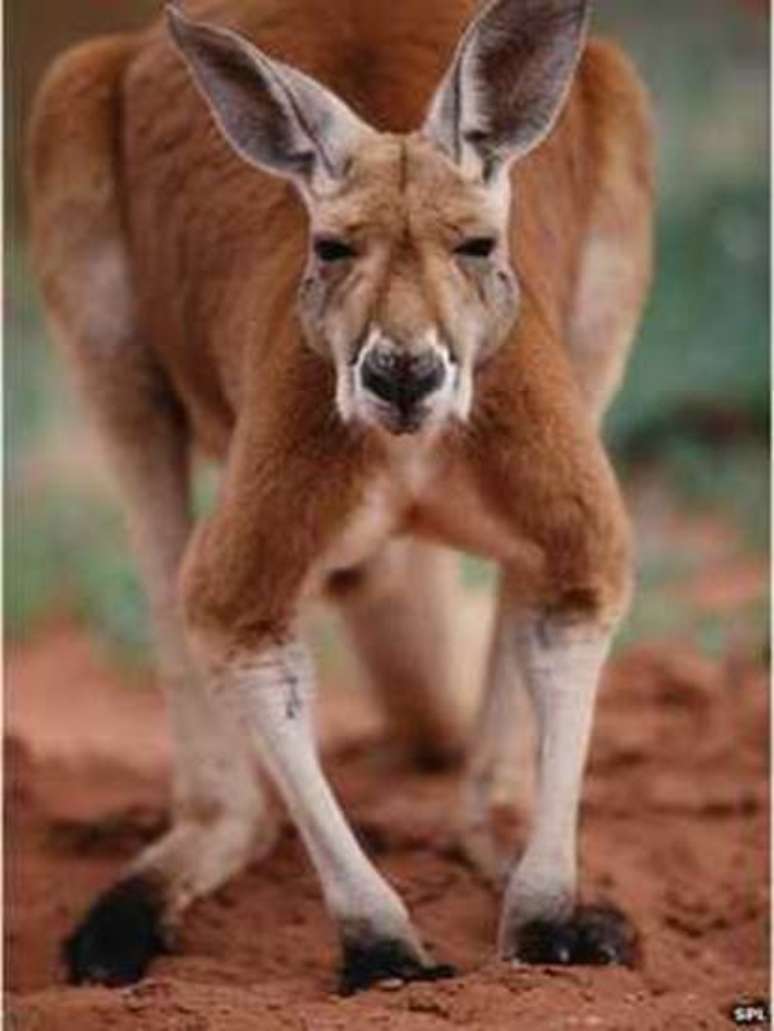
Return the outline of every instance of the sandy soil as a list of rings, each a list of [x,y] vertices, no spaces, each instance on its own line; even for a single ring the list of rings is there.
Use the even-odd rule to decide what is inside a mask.
[[[438,959],[456,964],[461,976],[451,981],[372,991],[345,1000],[335,995],[336,946],[315,879],[295,834],[287,827],[275,854],[189,914],[178,954],[160,960],[141,984],[124,990],[66,987],[58,960],[58,943],[93,895],[108,884],[128,857],[164,824],[164,772],[168,752],[159,701],[144,683],[128,686],[95,658],[85,638],[67,628],[9,655],[6,839],[6,1009],[18,1031],[238,1031],[253,1029],[432,1031],[457,1026],[482,1031],[580,1028],[687,1031],[730,1028],[731,1003],[767,995],[767,708],[765,671],[742,660],[712,665],[686,648],[639,648],[614,664],[602,694],[585,794],[582,845],[586,897],[615,899],[633,916],[642,934],[643,958],[640,969],[509,968],[492,957],[498,902],[455,857],[450,845],[456,781],[452,775],[420,775],[394,766],[378,744],[378,721],[358,693],[329,686],[323,707],[327,763],[338,792],[371,854],[401,892]],[[517,842],[523,838],[523,822],[508,823]]]

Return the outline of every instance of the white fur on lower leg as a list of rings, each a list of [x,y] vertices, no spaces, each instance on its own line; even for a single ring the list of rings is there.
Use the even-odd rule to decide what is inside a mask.
[[[515,805],[519,787],[516,769],[518,754],[514,739],[520,730],[519,719],[524,685],[516,658],[512,628],[499,612],[489,658],[484,696],[477,718],[462,787],[460,831],[460,845],[466,857],[486,880],[496,886],[501,886],[507,870],[504,858],[498,853],[492,827],[491,812],[496,793],[511,806]]]
[[[487,668],[483,699],[478,712],[462,786],[460,841],[463,853],[483,877],[494,886],[502,885],[506,870],[503,859],[498,853],[492,826],[492,806],[496,783],[502,785],[502,769],[505,755],[513,756],[512,742],[506,739],[514,730],[513,714],[517,701],[516,696],[521,687],[510,635],[503,632],[503,620],[499,617]]]
[[[261,786],[259,771],[250,758],[245,741],[231,714],[215,704],[206,684],[191,667],[186,676],[165,677],[163,684],[174,744],[175,770],[171,829],[163,837],[142,851],[131,864],[129,874],[144,873],[159,874],[164,885],[167,921],[173,923],[194,899],[207,895],[243,869],[249,861],[260,859],[269,852],[278,837],[278,821]]]
[[[173,748],[173,784],[172,825],[169,831],[138,854],[128,867],[127,876],[140,875],[158,883],[163,897],[163,921],[172,928],[192,900],[213,892],[252,861],[266,855],[276,840],[279,824],[264,793],[247,741],[229,714],[215,704],[208,680],[193,660],[179,610],[177,579],[180,561],[190,533],[185,445],[165,423],[163,411],[148,419],[143,440],[123,437],[117,433],[112,411],[97,413],[124,497],[132,539],[148,599],[156,641],[157,657]]]
[[[413,945],[419,956],[423,955],[402,902],[364,855],[345,819],[320,766],[314,737],[313,716],[314,677],[311,663],[304,647],[297,641],[268,646],[262,653],[244,660],[220,677],[223,702],[229,701],[249,731],[284,800],[303,839],[319,875],[326,903],[339,923],[343,936],[352,933],[400,939]]]
[[[276,822],[258,807],[250,819],[244,812],[237,816],[226,813],[211,821],[202,822],[178,820],[168,832],[138,855],[127,871],[127,876],[147,875],[160,877],[164,892],[165,924],[173,930],[186,908],[196,899],[210,894],[243,869],[248,862],[260,859],[270,851],[276,839]]]
[[[568,917],[575,903],[577,854],[577,825],[578,807],[600,673],[610,647],[610,630],[537,617],[522,620],[516,636],[516,646],[528,690],[536,709],[538,745],[538,785],[533,829],[526,849],[508,883],[500,932],[500,948],[507,951],[514,928],[534,919],[556,920]]]

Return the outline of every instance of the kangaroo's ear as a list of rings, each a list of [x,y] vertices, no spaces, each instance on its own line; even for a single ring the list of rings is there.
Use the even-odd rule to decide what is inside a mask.
[[[196,84],[206,100],[222,133],[237,153],[247,161],[263,169],[293,179],[302,191],[324,189],[344,175],[353,150],[372,130],[354,114],[347,105],[310,77],[280,62],[269,58],[243,37],[232,31],[189,20],[176,5],[167,4],[167,17],[171,36],[187,63]]]
[[[590,10],[590,0],[491,0],[469,25],[458,46],[452,62],[432,102],[423,131],[465,169],[486,179],[539,144],[550,131],[563,105],[585,40]]]

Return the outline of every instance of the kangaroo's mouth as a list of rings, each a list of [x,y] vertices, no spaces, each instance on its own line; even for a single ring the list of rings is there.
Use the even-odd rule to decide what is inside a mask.
[[[431,419],[432,409],[427,405],[415,405],[409,408],[403,408],[377,402],[369,402],[369,418],[365,421],[375,422],[388,432],[395,435],[408,435],[418,433]]]

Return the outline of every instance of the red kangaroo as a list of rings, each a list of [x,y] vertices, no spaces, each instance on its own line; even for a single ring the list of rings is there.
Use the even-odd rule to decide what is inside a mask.
[[[439,545],[487,556],[500,566],[497,619],[481,709],[468,752],[461,819],[463,848],[491,879],[501,876],[488,825],[490,790],[502,749],[520,731],[514,705],[523,691],[535,707],[538,743],[535,815],[528,843],[505,874],[499,955],[524,962],[629,962],[635,935],[622,913],[579,903],[576,883],[578,802],[600,671],[630,595],[630,541],[626,515],[598,430],[619,381],[649,281],[651,232],[650,122],[644,93],[626,58],[612,44],[587,39],[589,0],[444,0],[193,0],[144,32],[92,40],[58,59],[40,90],[31,127],[28,166],[34,258],[53,332],[67,354],[117,473],[154,621],[176,752],[172,825],[91,908],[63,950],[72,980],[123,983],[139,978],[193,900],[212,891],[271,846],[275,833],[261,778],[272,780],[307,849],[343,947],[341,989],[348,993],[385,978],[422,979],[453,973],[430,958],[403,904],[359,846],[320,766],[312,726],[313,669],[297,628],[305,599],[322,590],[338,606],[403,743],[425,758],[440,758],[458,745],[458,728],[446,692],[445,607],[448,595]],[[193,527],[189,501],[190,459],[199,451],[221,460],[223,473],[215,510]]]

